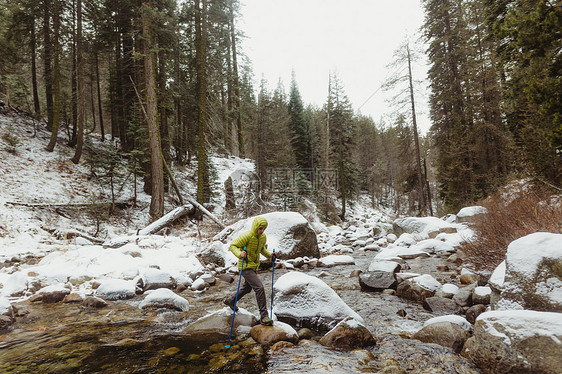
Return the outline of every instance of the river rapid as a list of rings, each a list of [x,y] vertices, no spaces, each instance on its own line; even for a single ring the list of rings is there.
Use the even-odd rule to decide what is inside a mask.
[[[314,342],[320,338],[318,334],[293,347],[275,351],[260,346],[247,337],[231,342],[232,348],[226,349],[225,335],[207,336],[201,342],[186,338],[181,332],[191,322],[223,307],[222,300],[235,289],[237,281],[231,284],[220,282],[201,293],[186,290],[179,294],[190,302],[190,309],[186,312],[138,309],[142,295],[130,300],[113,302],[107,308],[87,309],[75,304],[52,304],[24,302],[14,304],[18,309],[18,316],[12,331],[0,336],[0,373],[210,373],[219,372],[270,373],[362,373],[374,372],[395,373],[480,373],[479,369],[452,350],[433,344],[428,344],[409,338],[435,315],[426,311],[419,305],[390,294],[362,291],[357,277],[350,274],[356,269],[366,271],[376,253],[357,249],[353,254],[356,264],[314,268],[305,270],[307,274],[316,276],[332,287],[343,300],[364,319],[367,326],[378,342],[375,346],[351,351],[341,351],[329,349]],[[440,257],[408,259],[409,272],[431,274],[442,283],[459,283],[455,265]],[[238,302],[240,306],[258,315],[255,298],[252,292]],[[271,269],[259,273],[265,285],[268,303],[272,286]],[[449,272],[439,272],[436,267],[446,265],[453,270]],[[284,269],[275,269],[275,279],[288,272]]]

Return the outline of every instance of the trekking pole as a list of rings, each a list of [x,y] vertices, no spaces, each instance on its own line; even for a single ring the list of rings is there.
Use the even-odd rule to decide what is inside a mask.
[[[225,345],[225,348],[230,348],[231,346],[230,345],[231,337],[233,326],[236,310],[236,306],[238,297],[239,289],[242,276],[241,274],[243,269],[244,261],[244,257],[242,257],[242,262],[239,276],[239,280],[236,295],[231,323],[231,326],[227,345]],[[246,247],[245,246],[244,249],[244,253],[246,249]]]
[[[270,317],[273,321],[273,293],[274,275],[275,263],[275,259],[273,259],[272,262],[272,283],[271,300],[271,315]],[[273,249],[273,254],[275,254],[275,249]]]

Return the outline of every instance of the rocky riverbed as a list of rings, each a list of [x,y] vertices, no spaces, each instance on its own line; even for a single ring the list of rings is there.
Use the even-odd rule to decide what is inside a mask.
[[[47,372],[136,372],[203,373],[221,371],[268,372],[374,372],[451,373],[477,373],[480,369],[450,349],[412,339],[412,335],[422,327],[424,322],[435,316],[419,304],[391,294],[363,291],[359,283],[358,270],[366,271],[377,252],[359,249],[352,254],[355,264],[326,267],[305,266],[308,270],[297,270],[319,278],[335,290],[342,300],[360,315],[377,342],[374,346],[353,350],[331,349],[317,343],[323,333],[311,331],[296,344],[286,348],[261,346],[247,335],[234,340],[230,349],[225,348],[227,341],[225,335],[207,335],[203,341],[194,341],[192,336],[183,336],[182,331],[195,320],[223,307],[222,299],[235,290],[235,283],[218,281],[203,291],[183,290],[177,294],[189,301],[189,311],[182,312],[165,309],[138,308],[143,297],[111,302],[104,308],[87,307],[78,303],[46,303],[27,301],[15,304],[17,316],[12,331],[2,336],[0,343],[0,371],[24,373]],[[449,282],[456,282],[458,272],[454,263],[449,262],[443,257],[430,256],[405,260],[403,267],[410,267],[408,271],[434,275],[438,279]],[[240,300],[239,306],[258,315],[254,296],[251,294]],[[260,273],[267,291],[271,289],[271,269]],[[293,270],[283,267],[275,270],[276,279]],[[436,270],[445,266],[452,270],[446,272]]]

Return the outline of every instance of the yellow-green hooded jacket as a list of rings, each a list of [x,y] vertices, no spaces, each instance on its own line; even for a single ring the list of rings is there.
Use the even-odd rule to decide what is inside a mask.
[[[230,244],[230,250],[239,260],[238,268],[241,270],[250,269],[257,270],[260,263],[260,253],[266,257],[271,259],[271,254],[265,247],[267,240],[265,233],[261,234],[258,238],[257,231],[260,227],[267,227],[268,224],[266,219],[262,217],[256,217],[253,222],[250,230],[242,234]],[[240,255],[245,246],[247,254],[244,263],[244,269],[241,269],[242,261]]]

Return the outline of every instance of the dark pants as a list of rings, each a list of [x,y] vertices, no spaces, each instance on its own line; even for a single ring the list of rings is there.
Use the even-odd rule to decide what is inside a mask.
[[[249,293],[254,290],[260,314],[260,316],[262,319],[268,316],[264,287],[262,282],[258,276],[256,271],[251,269],[246,269],[241,272],[241,276],[243,277],[245,281],[243,285],[240,289],[238,295],[238,301],[245,295]],[[228,300],[231,304],[235,300],[236,294],[229,296]]]

